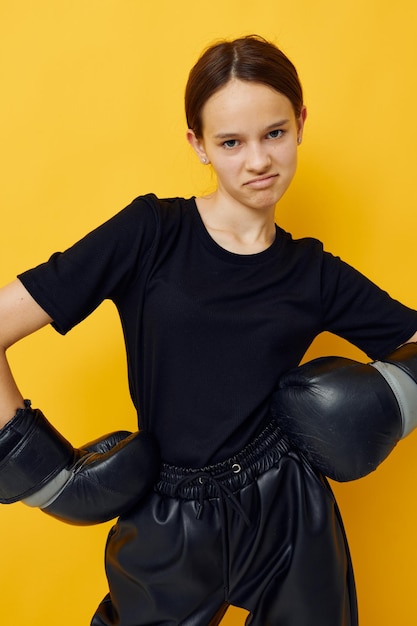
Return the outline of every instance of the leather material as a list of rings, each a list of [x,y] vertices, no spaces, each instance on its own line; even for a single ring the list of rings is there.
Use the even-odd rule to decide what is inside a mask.
[[[417,383],[417,342],[410,342],[401,346],[392,353],[382,360],[385,362],[390,363],[400,368],[405,372]]]
[[[72,524],[94,524],[109,520],[127,511],[141,499],[152,487],[158,475],[160,466],[159,451],[156,441],[150,433],[119,431],[100,438],[77,450],[50,424],[40,410],[31,408],[28,403],[26,408],[18,411],[16,415],[0,432],[0,502],[7,504],[21,500],[31,506],[40,506],[45,513]]]
[[[402,429],[401,440],[412,432],[417,427],[417,384],[403,369],[391,363],[380,361],[376,361],[369,364],[373,367],[376,368],[389,384],[395,396],[399,406],[402,420]]]
[[[310,465],[288,446],[276,447],[277,437],[269,432],[260,446],[213,467],[194,470],[165,466],[160,481],[139,507],[122,516],[110,532],[106,553],[106,564],[110,593],[105,597],[92,621],[92,626],[146,626],[150,624],[191,626],[204,625],[217,626],[229,603],[247,609],[251,613],[246,623],[251,626],[264,626],[268,624],[299,624],[305,626],[357,626],[355,586],[347,544],[336,503],[327,483]]]
[[[158,448],[155,439],[150,433],[142,431],[131,434],[122,431],[111,434],[86,446],[83,450],[77,451],[77,458],[71,469],[71,476],[54,500],[42,509],[46,513],[65,522],[78,525],[96,524],[112,519],[124,513],[137,504],[152,488],[158,475],[160,465]]]
[[[289,372],[282,377],[272,398],[271,409],[282,431],[299,450],[308,458],[312,465],[325,475],[339,482],[354,480],[364,476],[375,470],[392,451],[402,436],[403,426],[400,408],[391,387],[382,375],[372,366],[341,357],[323,357],[309,362]]]
[[[48,421],[39,409],[31,409],[28,401],[26,408],[18,410],[14,418],[0,430],[0,503],[7,504],[21,500],[29,496],[55,477],[58,473],[72,461],[74,454],[73,447]]]

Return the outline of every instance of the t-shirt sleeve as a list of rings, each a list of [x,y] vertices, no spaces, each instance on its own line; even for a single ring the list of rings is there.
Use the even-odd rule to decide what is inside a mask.
[[[411,337],[417,329],[417,312],[394,299],[385,291],[380,288],[362,274],[337,257],[325,252],[323,256],[322,279],[322,303],[326,329],[346,339],[361,349],[372,359],[381,359]]]
[[[157,219],[153,197],[142,197],[135,200],[127,207],[83,238],[66,251],[54,253],[48,261],[19,275],[20,280],[35,300],[48,314],[52,319],[54,328],[63,335],[94,311],[100,303],[106,299],[115,300],[140,273],[152,248],[157,233]]]

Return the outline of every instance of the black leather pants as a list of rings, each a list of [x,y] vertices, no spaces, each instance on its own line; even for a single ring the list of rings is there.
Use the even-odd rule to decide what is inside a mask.
[[[351,562],[339,511],[327,482],[310,467],[279,435],[274,424],[270,424],[258,439],[230,460],[198,471],[164,465],[155,491],[135,510],[120,519],[110,532],[106,552],[106,566],[110,592],[104,599],[91,622],[92,626],[148,626],[153,625],[216,626],[231,604],[251,611],[246,623],[251,626],[357,626],[356,596]]]

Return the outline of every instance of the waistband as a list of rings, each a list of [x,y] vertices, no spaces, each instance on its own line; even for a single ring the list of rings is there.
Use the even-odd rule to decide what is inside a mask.
[[[260,434],[240,452],[226,460],[218,463],[197,469],[184,468],[163,463],[158,481],[155,486],[156,491],[168,496],[191,500],[200,500],[219,496],[219,488],[230,493],[238,491],[244,486],[256,479],[259,475],[267,471],[283,456],[288,453],[291,447],[287,439],[280,433],[276,420],[270,422]]]

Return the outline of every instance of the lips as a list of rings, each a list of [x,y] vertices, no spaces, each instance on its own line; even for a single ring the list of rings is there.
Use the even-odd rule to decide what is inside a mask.
[[[279,174],[274,174],[272,175],[262,176],[250,180],[245,183],[245,185],[257,189],[263,189],[268,187],[272,185],[275,181]]]

